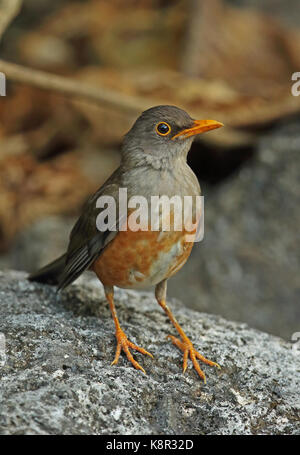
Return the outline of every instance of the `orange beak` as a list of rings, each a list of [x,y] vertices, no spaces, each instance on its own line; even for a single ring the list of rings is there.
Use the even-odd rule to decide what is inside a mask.
[[[182,139],[186,139],[186,138],[199,134],[224,126],[223,123],[213,120],[195,120],[193,125],[191,128],[185,129],[179,132],[179,133],[172,137],[172,140],[179,137]]]

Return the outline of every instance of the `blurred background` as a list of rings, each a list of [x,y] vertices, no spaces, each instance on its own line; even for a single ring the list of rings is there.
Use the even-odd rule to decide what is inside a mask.
[[[82,85],[127,95],[127,99],[138,99],[145,108],[158,104],[174,104],[185,109],[196,118],[213,118],[224,123],[226,127],[198,138],[189,154],[189,162],[199,179],[205,199],[205,239],[196,245],[187,264],[169,283],[169,296],[179,298],[189,307],[247,323],[251,326],[290,339],[294,332],[300,331],[300,243],[299,239],[300,217],[300,96],[291,96],[292,74],[300,70],[300,0],[68,0],[26,0],[0,40],[0,59],[71,78]],[[126,109],[67,96],[25,84],[13,82],[7,79],[7,96],[0,98],[0,269],[35,270],[60,255],[67,246],[69,232],[86,198],[100,186],[119,164],[119,147],[123,137],[141,111],[139,107]],[[0,0],[0,35],[2,18],[9,1]]]

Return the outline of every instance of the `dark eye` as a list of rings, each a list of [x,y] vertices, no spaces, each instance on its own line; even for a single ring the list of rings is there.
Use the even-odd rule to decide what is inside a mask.
[[[171,130],[171,128],[169,124],[165,122],[161,122],[156,125],[156,131],[159,135],[164,136],[166,136]]]

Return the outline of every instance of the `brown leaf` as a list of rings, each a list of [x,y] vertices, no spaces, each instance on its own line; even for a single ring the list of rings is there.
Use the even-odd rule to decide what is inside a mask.
[[[7,249],[17,233],[35,220],[44,216],[63,213],[76,213],[88,196],[98,188],[118,164],[118,156],[111,154],[102,155],[95,151],[84,151],[76,153],[68,153],[44,162],[39,162],[28,152],[0,156],[0,250]],[[96,164],[101,164],[100,172],[95,173]],[[93,163],[94,171],[91,173],[91,163]]]
[[[10,23],[19,12],[21,8],[22,2],[22,0],[0,0],[0,38],[1,38]]]
[[[79,77],[90,84],[96,86],[107,87],[128,94],[142,96],[149,101],[149,107],[158,104],[175,104],[185,109],[195,118],[212,118],[224,123],[226,128],[219,130],[213,134],[206,134],[201,136],[201,140],[220,144],[224,138],[227,147],[231,143],[236,146],[239,140],[248,142],[249,135],[240,131],[236,133],[235,129],[243,127],[256,127],[271,123],[283,117],[300,111],[300,97],[292,97],[290,87],[282,88],[276,92],[276,96],[265,98],[258,96],[248,96],[230,87],[225,81],[210,81],[202,79],[189,77],[170,71],[141,71],[135,70],[119,72],[113,69],[101,69],[93,67],[80,72]],[[119,141],[132,124],[134,118],[112,109],[102,108],[78,101],[73,104],[84,114],[91,124],[98,140]]]
[[[189,75],[196,76],[210,80],[223,80],[231,87],[243,94],[265,98],[274,98],[281,90],[290,86],[292,72],[299,70],[300,62],[300,30],[292,30],[287,28],[268,16],[254,10],[239,8],[233,8],[221,0],[212,0],[208,2],[193,2],[193,7],[190,13],[190,22],[187,31],[186,45],[183,53],[181,66],[184,73]]]

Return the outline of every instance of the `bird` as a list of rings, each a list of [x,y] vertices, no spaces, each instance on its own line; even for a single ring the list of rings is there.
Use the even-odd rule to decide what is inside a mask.
[[[131,342],[120,325],[114,302],[114,287],[139,289],[151,286],[155,287],[155,296],[158,303],[168,317],[180,336],[168,335],[171,342],[183,352],[183,373],[187,369],[189,357],[200,378],[206,382],[205,374],[200,367],[199,362],[219,368],[217,363],[206,358],[196,350],[192,342],[177,321],[166,301],[167,289],[167,282],[186,262],[191,252],[194,237],[187,242],[188,231],[184,228],[175,230],[175,221],[169,231],[162,228],[161,210],[158,216],[160,220],[158,229],[129,229],[128,224],[129,216],[134,212],[129,208],[125,215],[118,215],[113,226],[107,224],[107,229],[98,229],[97,222],[100,216],[105,214],[105,207],[99,207],[99,198],[112,198],[120,207],[120,190],[124,188],[129,199],[138,195],[150,203],[152,196],[182,197],[189,196],[193,198],[200,196],[201,192],[197,177],[187,163],[187,156],[196,135],[224,126],[221,122],[213,120],[195,120],[183,109],[170,105],[158,105],[142,112],[122,141],[120,165],[101,187],[84,204],[82,212],[70,233],[67,251],[57,259],[29,276],[29,280],[55,285],[60,292],[87,270],[92,270],[103,285],[106,298],[109,305],[115,326],[116,350],[112,365],[117,364],[122,350],[126,355],[128,360],[136,369],[146,373],[144,369],[133,356],[132,350],[153,358],[151,353]],[[107,221],[108,215],[103,218]]]

